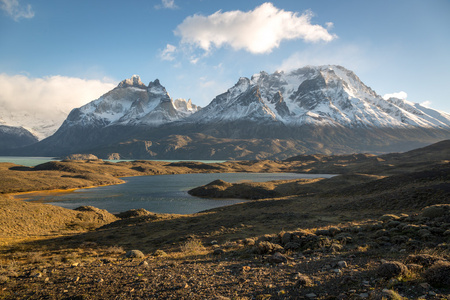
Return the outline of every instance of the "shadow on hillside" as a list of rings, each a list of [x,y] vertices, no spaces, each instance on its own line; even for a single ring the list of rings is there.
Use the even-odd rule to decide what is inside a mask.
[[[337,224],[348,218],[345,213],[341,214],[334,212],[328,213],[322,209],[323,204],[317,205],[317,200],[310,198],[300,199],[265,200],[250,202],[220,208],[192,215],[156,215],[144,216],[120,220],[101,227],[93,231],[67,236],[35,241],[28,244],[35,252],[41,249],[50,250],[77,249],[85,242],[94,242],[100,247],[120,246],[125,250],[138,249],[147,253],[160,249],[165,250],[179,250],[179,246],[190,237],[195,236],[199,238],[205,243],[209,244],[212,240],[216,240],[220,243],[268,234],[276,234],[283,230],[294,230],[298,228],[312,228]]]

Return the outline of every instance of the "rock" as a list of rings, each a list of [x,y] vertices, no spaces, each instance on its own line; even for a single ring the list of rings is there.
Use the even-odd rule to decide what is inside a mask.
[[[74,209],[76,211],[78,211],[86,213],[86,214],[81,213],[76,216],[81,220],[92,221],[92,219],[96,220],[97,222],[106,223],[104,222],[108,223],[118,220],[115,216],[104,209],[100,209],[92,206],[81,206]]]
[[[368,298],[369,296],[369,294],[367,293],[362,293],[358,295],[362,298]]]
[[[444,261],[440,261],[432,265],[429,269],[425,271],[423,275],[427,282],[433,286],[435,287],[439,287],[446,288],[450,287],[450,262]]]
[[[223,249],[219,248],[215,249],[214,248],[213,255],[221,255],[225,253],[225,251]]]
[[[377,269],[376,272],[379,276],[386,278],[392,278],[397,276],[406,274],[408,270],[406,266],[402,263],[396,261],[393,261],[389,262],[385,262],[380,265]]]
[[[287,232],[286,232],[281,235],[281,241],[283,245],[289,244],[287,243],[291,242],[291,240],[292,236],[291,233]]]
[[[392,290],[388,289],[383,289],[381,295],[382,299],[391,300],[404,299],[398,293]]]
[[[280,245],[276,244],[266,241],[260,241],[256,246],[256,252],[259,254],[268,254],[276,252],[284,252],[284,248]]]
[[[308,298],[312,299],[317,297],[317,295],[313,293],[309,293],[309,294],[304,295]]]
[[[306,286],[310,286],[312,283],[312,281],[308,276],[301,273],[297,273],[294,278],[295,279],[297,280],[295,284],[295,286],[299,287]]]
[[[441,217],[445,215],[450,215],[450,204],[439,204],[430,206],[424,208],[421,215],[424,217],[429,218],[436,218]]]
[[[146,267],[150,266],[149,265],[147,261],[144,261],[140,263],[139,266]]]
[[[159,249],[157,250],[153,253],[153,256],[158,257],[162,257],[167,256],[167,253],[164,251]]]
[[[347,262],[345,261],[340,261],[336,264],[341,268],[346,268],[347,266]]]
[[[106,158],[108,160],[120,160],[120,154],[118,153],[111,153],[107,155]]]
[[[278,252],[275,252],[274,254],[270,256],[268,260],[270,263],[274,263],[276,264],[281,263],[285,263],[287,262],[287,258],[282,254]]]
[[[148,211],[142,208],[138,209],[133,209],[123,212],[116,214],[115,216],[121,219],[133,218],[138,217],[152,215],[156,217],[156,214]]]
[[[337,227],[332,227],[328,228],[328,230],[329,234],[333,236],[341,232],[341,229]]]
[[[431,288],[430,284],[426,283],[421,283],[419,284],[420,286],[421,287],[428,290],[429,289]]]
[[[419,254],[415,255],[409,255],[406,259],[406,263],[411,264],[418,264],[424,267],[429,267],[435,263],[436,262],[444,259],[438,256],[431,255],[427,254]]]
[[[63,160],[98,160],[100,159],[96,156],[92,154],[72,154],[63,158]]]
[[[405,265],[409,268],[407,269],[414,272],[418,272],[422,270],[423,268],[423,266],[418,264],[411,264],[413,263]]]
[[[104,264],[109,264],[113,262],[114,261],[110,258],[105,258],[101,259],[101,262]]]
[[[243,266],[242,268],[242,272],[247,272],[251,270],[251,267],[249,266]]]
[[[289,242],[284,245],[284,249],[289,250],[296,250],[301,248],[301,245],[298,243],[293,242]]]
[[[330,235],[330,234],[329,230],[325,229],[319,229],[314,232],[317,235],[324,235],[326,236]]]
[[[214,240],[209,243],[212,245],[216,245],[219,243],[215,240]]]
[[[131,250],[129,251],[125,254],[126,258],[143,258],[146,256],[139,250]]]

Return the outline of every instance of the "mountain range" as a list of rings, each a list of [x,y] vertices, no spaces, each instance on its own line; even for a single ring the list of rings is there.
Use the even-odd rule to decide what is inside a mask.
[[[308,66],[290,72],[260,73],[248,78],[240,78],[236,84],[224,93],[217,96],[206,107],[201,108],[183,99],[172,100],[158,79],[145,86],[137,75],[120,82],[118,86],[98,99],[72,111],[55,134],[33,145],[14,150],[15,155],[60,156],[75,153],[91,153],[103,158],[114,157],[138,159],[282,159],[296,155],[313,153],[334,154],[361,152],[379,153],[408,150],[450,138],[450,114],[432,109],[397,98],[384,99],[360,80],[353,72],[340,66],[328,65],[324,66]]]

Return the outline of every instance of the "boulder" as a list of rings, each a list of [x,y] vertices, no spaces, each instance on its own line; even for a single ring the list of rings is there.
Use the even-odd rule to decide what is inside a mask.
[[[146,256],[139,250],[131,250],[129,251],[125,254],[126,258],[143,258]]]
[[[376,273],[380,276],[386,278],[391,278],[406,274],[408,270],[407,266],[402,263],[395,261],[390,261],[392,262],[387,262],[383,263],[377,268]]]
[[[96,156],[92,154],[71,154],[63,158],[63,160],[98,160],[100,159]]]

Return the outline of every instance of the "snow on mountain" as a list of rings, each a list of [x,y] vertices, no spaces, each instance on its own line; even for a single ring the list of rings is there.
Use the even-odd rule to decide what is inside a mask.
[[[172,100],[166,90],[160,83],[158,79],[151,83],[147,86],[141,82],[139,76],[134,75],[129,79],[123,80],[117,87],[99,98],[79,108],[73,110],[65,121],[64,126],[77,125],[92,125],[102,127],[113,125],[159,125],[177,120],[185,117],[197,111],[200,108],[190,102],[183,99]]]
[[[38,141],[37,137],[27,130],[22,127],[16,126],[12,126],[4,125],[5,122],[2,120],[0,120],[0,149],[10,149],[28,145],[35,143]]]
[[[301,125],[305,124],[342,126],[351,127],[423,127],[450,128],[450,114],[427,108],[404,100],[393,98],[386,100],[369,88],[352,72],[340,66],[328,65],[315,67],[309,66],[286,73],[282,71],[271,74],[264,72],[253,75],[250,79],[241,77],[236,84],[226,92],[218,96],[207,106],[187,119],[192,122],[208,123],[212,122],[242,119],[247,119],[264,122],[269,120],[290,125]]]
[[[18,111],[12,112],[5,110],[0,110],[0,124],[5,125],[17,127],[22,127],[28,130],[40,140],[51,135],[56,132],[56,131],[67,117],[67,113],[60,111],[55,110],[51,115],[51,117],[47,116],[43,116],[38,113],[27,112],[23,111],[23,112]]]

